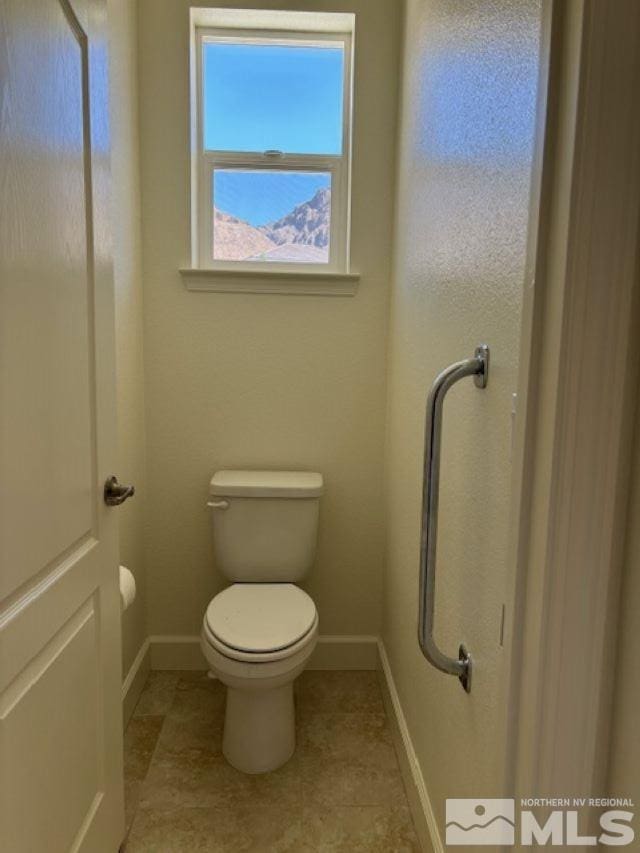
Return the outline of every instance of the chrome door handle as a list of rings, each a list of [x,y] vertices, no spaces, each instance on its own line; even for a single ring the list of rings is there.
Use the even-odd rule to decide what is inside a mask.
[[[419,614],[418,637],[420,647],[427,660],[438,669],[446,673],[458,676],[466,692],[471,692],[472,659],[464,644],[460,645],[458,659],[447,657],[437,646],[433,636],[434,621],[436,554],[438,515],[442,419],[444,399],[448,390],[461,379],[467,376],[473,376],[477,388],[485,388],[488,382],[489,362],[489,346],[481,345],[476,348],[474,357],[452,364],[436,377],[427,398],[425,432],[419,586]]]
[[[104,502],[109,506],[116,506],[120,505],[135,494],[135,489],[133,485],[128,485],[120,484],[116,476],[112,474],[106,481],[104,487]]]

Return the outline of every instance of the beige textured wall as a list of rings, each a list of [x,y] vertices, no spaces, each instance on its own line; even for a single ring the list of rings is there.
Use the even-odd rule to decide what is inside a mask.
[[[137,583],[137,599],[123,616],[123,676],[125,676],[146,635],[145,603],[144,536],[145,464],[143,330],[141,257],[139,159],[137,100],[137,21],[135,0],[109,0],[112,151],[112,170],[114,265],[116,312],[118,435],[118,476],[122,482],[134,482],[137,495],[117,510],[120,534],[120,561],[133,571]]]
[[[445,797],[490,797],[499,795],[504,741],[505,654],[499,643],[502,603],[508,604],[508,549],[511,463],[509,458],[511,395],[516,389],[538,62],[540,7],[534,0],[408,0],[405,30],[406,43],[400,128],[397,239],[390,326],[386,504],[388,527],[383,636],[393,673],[435,813],[442,828]],[[456,679],[434,670],[422,656],[416,639],[421,488],[425,394],[436,374],[448,364],[472,355],[476,343],[490,343],[492,360],[489,386],[480,392],[468,378],[450,392],[445,408],[436,601],[436,638],[442,649],[456,657],[460,641],[465,641],[475,660],[473,692],[467,696]]]
[[[640,705],[640,687],[637,676],[640,657],[640,633],[638,629],[638,615],[640,611],[640,406],[637,411],[631,479],[631,489],[627,523],[627,540],[621,592],[621,608],[619,616],[617,665],[613,707],[611,757],[608,793],[612,796],[631,798],[637,806],[640,802],[640,737],[638,733],[638,717]]]
[[[148,491],[147,557],[150,634],[198,634],[207,601],[225,584],[213,565],[210,519],[204,505],[211,473],[222,467],[317,469],[325,475],[318,559],[307,586],[319,606],[322,633],[378,633],[380,618],[384,519],[382,477],[385,406],[385,340],[391,253],[397,72],[401,4],[394,0],[282,0],[217,3],[213,5],[356,12],[354,160],[352,226],[352,263],[363,275],[356,298],[195,293],[186,291],[177,270],[189,264],[189,0],[139,0],[140,91]]]

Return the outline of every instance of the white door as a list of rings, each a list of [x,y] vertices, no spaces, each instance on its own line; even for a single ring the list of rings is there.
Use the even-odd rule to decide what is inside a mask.
[[[104,0],[0,0],[0,850],[10,853],[116,852],[123,834],[120,684],[120,625],[115,511],[105,506],[101,491],[113,464],[115,446],[113,301],[108,222],[108,147],[106,5]]]

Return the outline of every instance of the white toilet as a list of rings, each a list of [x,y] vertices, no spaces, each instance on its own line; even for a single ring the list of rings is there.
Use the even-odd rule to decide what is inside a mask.
[[[323,491],[323,479],[319,473],[263,471],[218,471],[211,480],[209,504],[213,517],[214,545],[217,567],[233,583],[212,599],[204,617],[201,638],[201,647],[213,673],[228,687],[223,739],[223,754],[234,767],[246,773],[261,773],[273,770],[285,763],[295,751],[295,729],[293,681],[304,669],[318,638],[318,615],[312,598],[294,584],[308,573],[315,557],[320,497]]]

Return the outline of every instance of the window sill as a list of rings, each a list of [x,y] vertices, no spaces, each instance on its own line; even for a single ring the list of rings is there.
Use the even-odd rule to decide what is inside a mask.
[[[313,272],[298,272],[259,270],[219,270],[196,268],[182,268],[180,274],[186,288],[191,291],[202,291],[232,293],[297,295],[330,296],[354,296],[357,291],[360,278],[359,273]]]

